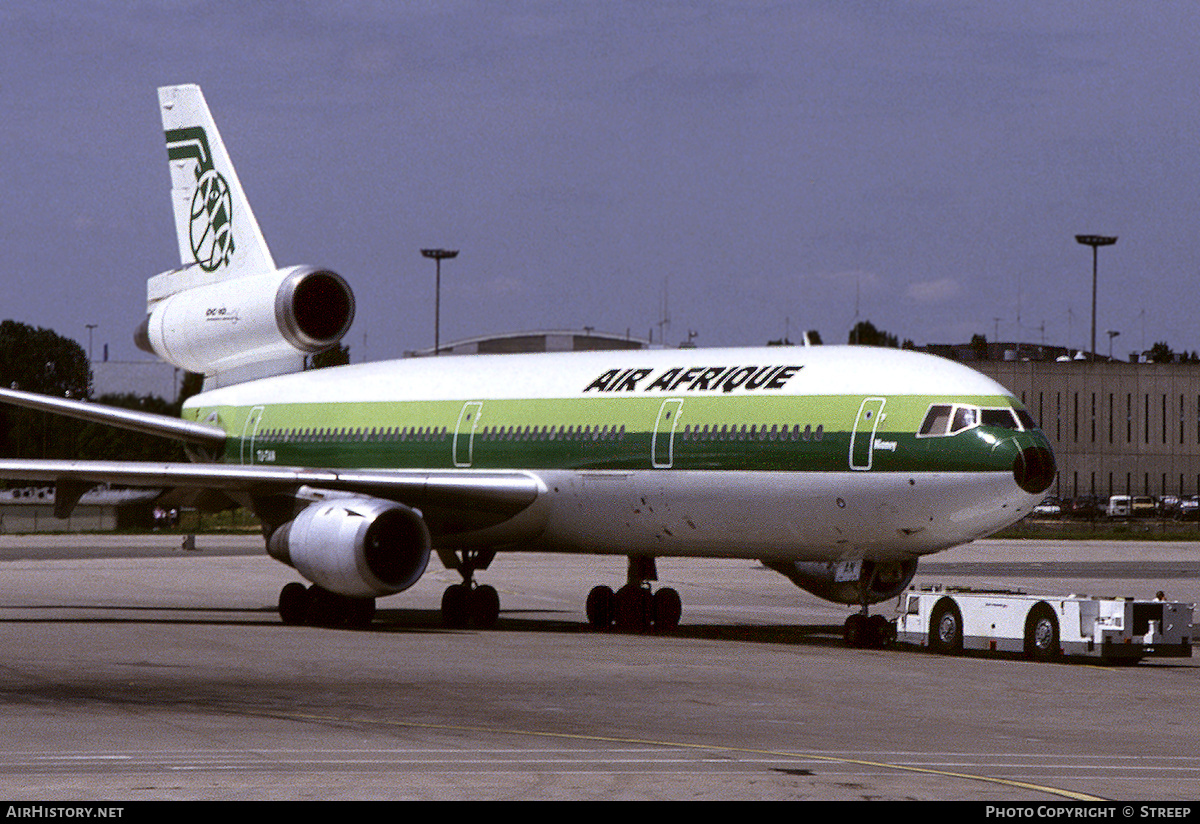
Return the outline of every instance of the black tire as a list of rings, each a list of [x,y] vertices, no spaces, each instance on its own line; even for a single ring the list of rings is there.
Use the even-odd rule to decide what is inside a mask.
[[[1029,612],[1025,627],[1025,652],[1028,657],[1040,661],[1050,661],[1059,658],[1061,654],[1059,623],[1053,610],[1047,603],[1039,602]]]
[[[593,588],[589,593],[586,603],[586,614],[590,626],[599,630],[608,630],[613,626],[615,610],[615,594],[609,586],[600,585]]]
[[[345,622],[346,626],[356,629],[364,629],[372,623],[376,610],[376,600],[372,598],[348,598],[345,607],[346,611]]]
[[[490,629],[496,626],[500,610],[500,601],[498,593],[495,588],[489,585],[481,585],[471,590],[468,601],[469,617],[471,625],[480,629]]]
[[[843,638],[846,645],[851,648],[858,648],[862,647],[865,634],[865,617],[860,613],[854,613],[849,616],[844,623],[843,628]]]
[[[627,632],[645,632],[650,628],[652,615],[652,597],[649,590],[635,584],[627,584],[619,589],[615,595],[615,621],[617,629]]]
[[[660,632],[670,632],[678,627],[682,613],[682,601],[676,590],[668,587],[655,591],[652,598],[652,608],[654,629]]]
[[[941,654],[957,654],[961,652],[963,647],[963,630],[961,613],[953,600],[947,597],[938,601],[932,612],[929,627],[929,645],[932,650]]]
[[[458,629],[465,628],[468,624],[469,619],[468,604],[470,591],[465,584],[453,584],[446,589],[443,595],[441,606],[442,621],[446,627]]]
[[[290,582],[282,588],[279,596],[278,609],[281,620],[286,625],[295,626],[302,625],[306,622],[308,611],[308,591],[306,586],[297,582]]]
[[[876,614],[868,617],[866,622],[867,632],[867,644],[872,648],[883,648],[887,646],[895,639],[895,626],[882,615]]]

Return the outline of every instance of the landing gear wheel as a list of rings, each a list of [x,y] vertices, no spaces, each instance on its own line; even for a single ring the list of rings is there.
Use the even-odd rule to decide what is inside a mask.
[[[351,628],[363,628],[370,624],[375,615],[375,599],[345,596],[314,585],[306,587],[299,583],[293,582],[284,586],[279,595],[279,614],[284,624],[332,628],[346,627]]]
[[[1025,652],[1027,656],[1039,661],[1050,661],[1059,657],[1061,651],[1059,641],[1059,628],[1057,619],[1052,608],[1044,603],[1039,603],[1032,608],[1026,621],[1025,634]]]
[[[589,593],[586,603],[586,614],[590,626],[599,630],[608,630],[613,626],[615,617],[615,608],[616,595],[610,587],[604,585],[600,585],[593,588]]]
[[[868,642],[873,648],[882,648],[887,646],[894,640],[895,626],[883,616],[877,614],[869,617],[866,621]]]
[[[943,598],[935,606],[931,615],[929,644],[930,648],[941,654],[956,654],[962,651],[963,639],[962,619],[959,610],[952,600],[948,598]]]
[[[615,623],[619,630],[629,632],[645,632],[651,625],[652,617],[652,597],[649,590],[635,584],[627,584],[617,591],[615,597]]]
[[[470,593],[468,586],[464,584],[453,584],[445,590],[441,604],[441,612],[444,625],[449,628],[461,629],[466,628],[469,622],[468,606]]]
[[[863,646],[866,633],[866,616],[860,613],[855,613],[847,617],[843,627],[843,638],[846,645],[852,648],[859,648]]]
[[[281,620],[285,625],[294,626],[304,625],[308,609],[308,594],[306,586],[297,582],[290,582],[282,588],[279,596],[278,609]]]
[[[668,632],[677,628],[682,614],[682,601],[676,590],[668,587],[654,591],[651,601],[654,628],[660,632]]]
[[[343,620],[345,625],[350,628],[363,629],[370,625],[375,615],[376,603],[374,598],[348,598]]]
[[[468,601],[469,616],[472,626],[481,629],[489,629],[494,628],[498,620],[500,609],[500,601],[498,593],[494,587],[487,585],[480,585],[471,590]]]
[[[444,625],[450,628],[459,629],[471,627],[479,629],[491,629],[497,624],[500,608],[499,596],[494,587],[486,585],[472,587],[465,583],[450,585],[444,592],[441,608]]]
[[[843,635],[845,643],[849,646],[855,648],[881,649],[889,644],[893,638],[894,626],[882,615],[868,615],[864,613],[855,613],[847,618],[843,628]]]
[[[314,585],[309,587],[306,594],[307,598],[306,623],[312,626],[335,628],[341,627],[362,628],[369,624],[374,616],[374,599],[351,598]]]

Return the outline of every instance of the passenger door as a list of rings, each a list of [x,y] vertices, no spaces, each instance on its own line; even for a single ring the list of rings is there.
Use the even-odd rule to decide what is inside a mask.
[[[462,468],[469,467],[473,464],[473,441],[482,407],[482,402],[466,402],[462,408],[455,429],[452,449],[454,466]]]
[[[682,399],[668,399],[663,402],[658,413],[652,439],[651,449],[652,467],[657,468],[670,468],[673,463],[673,444],[675,432],[683,401]]]
[[[879,424],[884,416],[882,411],[886,402],[883,397],[864,398],[860,406],[851,436],[849,451],[849,465],[852,470],[869,470],[872,465],[874,439]]]

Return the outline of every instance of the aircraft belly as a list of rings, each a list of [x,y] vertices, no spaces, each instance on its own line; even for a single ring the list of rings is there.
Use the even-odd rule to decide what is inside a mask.
[[[638,554],[795,560],[821,560],[846,557],[909,558],[936,551],[983,536],[1021,518],[1037,502],[1017,488],[1010,473],[850,473],[666,471],[626,471],[538,472],[548,490],[536,505],[546,525],[528,549],[605,554]]]

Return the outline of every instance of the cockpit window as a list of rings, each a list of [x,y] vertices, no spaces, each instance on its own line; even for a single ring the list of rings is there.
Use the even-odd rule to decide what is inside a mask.
[[[1020,427],[1017,419],[1012,409],[1008,408],[1000,408],[998,409],[983,409],[980,422],[983,426],[991,426],[1014,430],[1018,430]]]
[[[948,405],[932,405],[929,410],[919,430],[919,436],[939,436],[947,434],[952,407]]]
[[[956,407],[951,428],[951,433],[962,431],[975,425],[979,422],[979,409],[972,407],[961,406]]]
[[[952,435],[978,425],[1001,428],[1017,431],[1036,429],[1036,424],[1026,411],[1008,407],[986,408],[962,404],[935,404],[930,406],[918,432],[918,437],[932,437]]]

